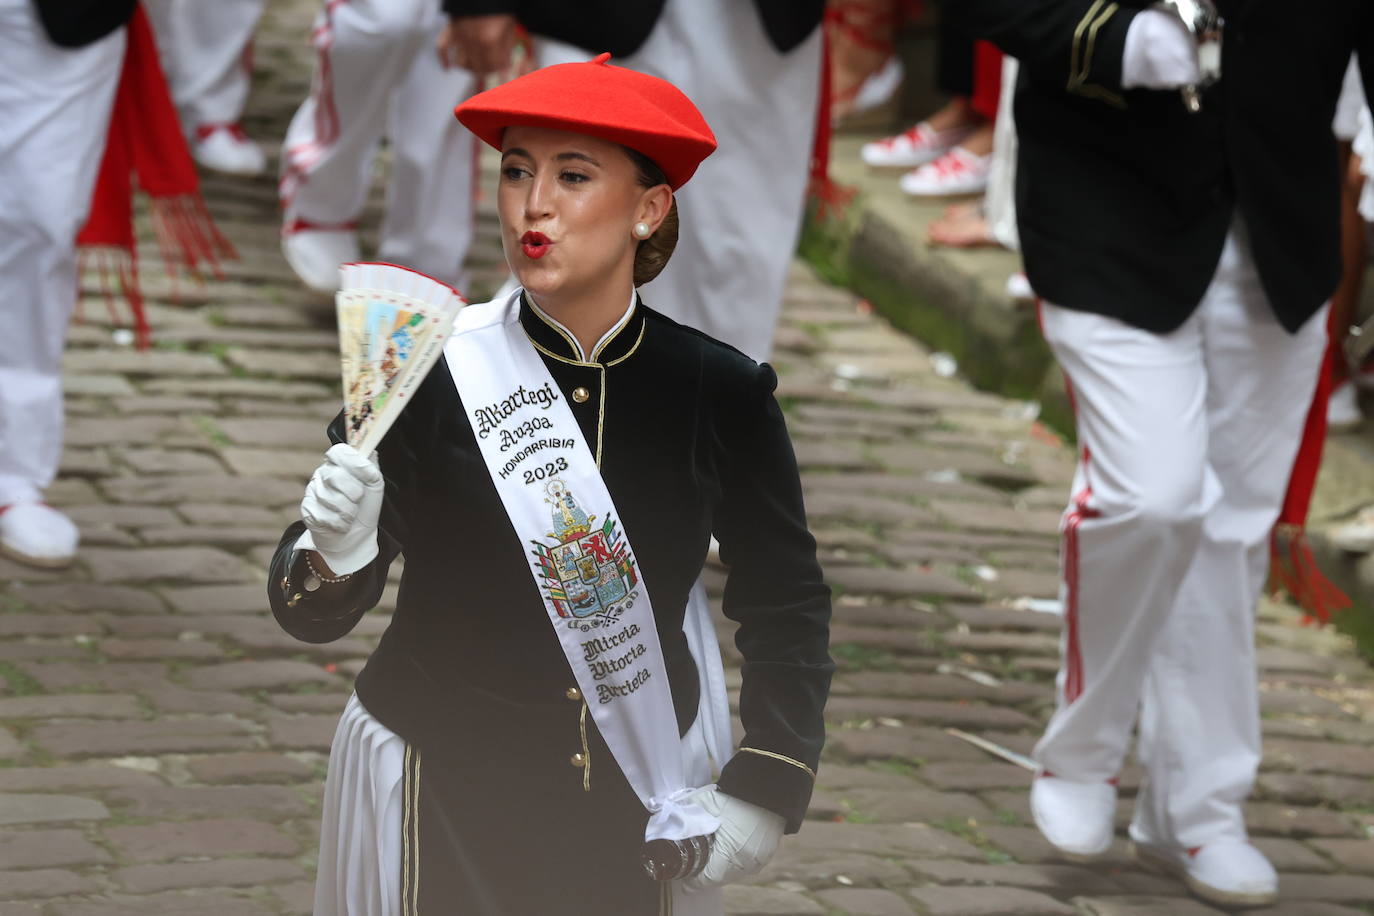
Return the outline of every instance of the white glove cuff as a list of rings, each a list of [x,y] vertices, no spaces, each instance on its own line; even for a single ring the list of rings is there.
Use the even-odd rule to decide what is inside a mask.
[[[368,565],[380,553],[375,529],[357,545],[338,552],[327,551],[314,547],[335,574],[340,576],[352,574]],[[302,538],[309,537],[308,530]],[[298,539],[297,547],[302,543]]]

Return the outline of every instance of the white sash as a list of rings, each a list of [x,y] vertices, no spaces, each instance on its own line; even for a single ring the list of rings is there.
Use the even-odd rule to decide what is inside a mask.
[[[727,761],[732,745],[722,666],[702,583],[693,587],[684,628],[700,672],[702,692],[697,724],[680,740],[649,592],[596,462],[566,401],[519,323],[521,290],[506,297],[462,310],[445,348],[447,362],[489,472],[516,534],[529,548],[531,574],[590,712],[622,771],[650,814],[645,838],[674,840],[713,833],[719,820],[685,798]]]

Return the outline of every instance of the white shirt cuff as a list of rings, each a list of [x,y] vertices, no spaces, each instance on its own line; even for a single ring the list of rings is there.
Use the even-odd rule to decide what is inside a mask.
[[[1173,89],[1197,83],[1200,79],[1196,45],[1190,32],[1174,14],[1161,10],[1147,9],[1139,12],[1129,25],[1125,42],[1122,67],[1122,88]]]

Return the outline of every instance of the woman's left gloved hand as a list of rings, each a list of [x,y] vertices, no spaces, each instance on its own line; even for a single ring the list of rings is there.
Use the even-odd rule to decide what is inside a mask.
[[[714,843],[708,862],[701,873],[684,883],[690,890],[721,886],[756,873],[766,866],[776,852],[785,827],[785,820],[781,815],[723,793],[713,788],[703,788],[690,797],[692,801],[720,819],[721,825],[714,835]]]

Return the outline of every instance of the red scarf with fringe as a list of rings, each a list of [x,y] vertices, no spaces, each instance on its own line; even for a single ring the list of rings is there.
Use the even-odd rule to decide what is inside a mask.
[[[1279,519],[1271,535],[1270,593],[1285,592],[1312,618],[1322,623],[1328,622],[1332,614],[1350,606],[1352,601],[1320,571],[1305,534],[1305,527],[1323,453],[1327,430],[1327,408],[1333,385],[1332,364],[1338,353],[1340,343],[1328,317],[1328,343],[1304,429],[1303,436]]]
[[[822,33],[821,71],[818,89],[817,110],[812,152],[809,163],[808,197],[813,203],[815,216],[822,221],[842,216],[858,190],[833,181],[829,173],[829,160],[833,129],[831,118],[832,99],[831,44],[828,21],[819,26]]]
[[[100,273],[110,301],[108,280],[114,277],[132,311],[139,348],[147,348],[151,335],[138,284],[136,242],[133,223],[133,192],[135,184],[151,197],[151,217],[161,255],[170,276],[179,267],[197,277],[203,264],[218,278],[220,259],[236,257],[232,247],[215,226],[199,193],[198,178],[161,68],[152,31],[142,7],[136,6],[127,28],[127,46],[113,107],[108,138],[87,223],[78,235],[83,267],[92,267]]]
[[[843,217],[858,192],[857,188],[836,182],[829,174],[829,158],[833,131],[832,110],[834,98],[832,63],[832,46],[836,35],[867,48],[891,53],[894,49],[891,35],[906,21],[919,18],[924,12],[923,0],[891,0],[887,2],[846,2],[842,0],[830,0],[826,6],[821,26],[823,37],[821,78],[818,93],[818,110],[809,173],[808,196],[815,217],[822,221]],[[849,94],[856,94],[860,86],[855,86]]]

